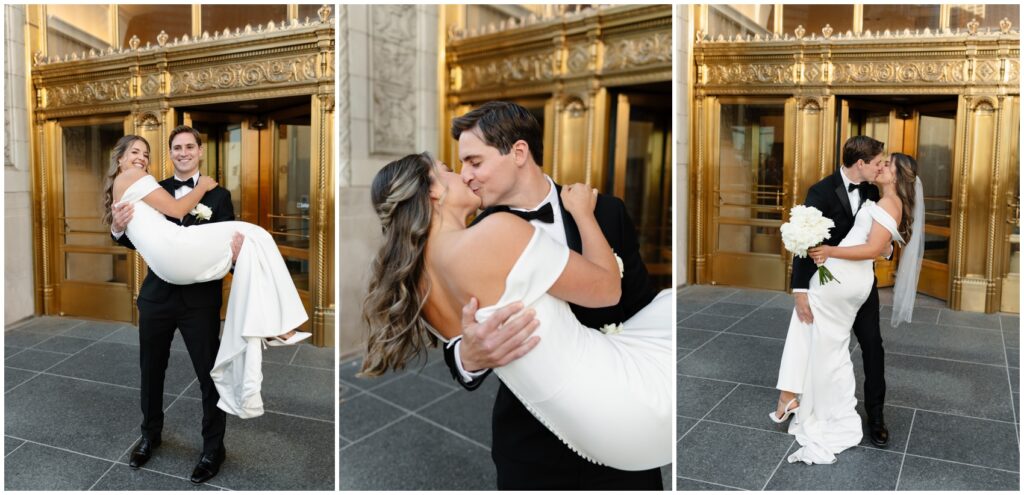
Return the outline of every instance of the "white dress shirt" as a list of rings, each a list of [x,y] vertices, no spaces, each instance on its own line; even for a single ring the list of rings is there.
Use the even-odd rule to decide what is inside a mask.
[[[544,232],[562,244],[567,246],[567,241],[562,214],[562,209],[557,190],[553,181],[549,176],[545,175],[549,185],[549,192],[543,200],[531,209],[510,208],[519,211],[536,211],[546,204],[551,202],[554,222],[550,223],[543,222],[539,220],[531,220],[530,223],[536,228]],[[484,369],[472,372],[466,371],[463,367],[460,352],[461,337],[457,337],[448,344],[454,347],[454,356],[456,365],[464,381],[470,382],[482,375],[488,370]]]

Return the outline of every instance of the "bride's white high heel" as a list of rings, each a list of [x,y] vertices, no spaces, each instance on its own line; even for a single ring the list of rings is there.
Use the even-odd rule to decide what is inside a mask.
[[[286,339],[283,339],[278,336],[272,337],[264,340],[266,345],[271,346],[282,346],[293,345],[310,337],[312,334],[308,332],[295,331],[292,336]]]
[[[790,408],[794,402],[797,402],[797,400],[794,396],[785,406],[783,414],[781,418],[778,417],[776,411],[772,411],[769,415],[773,422],[779,424],[784,422],[793,414],[799,410],[799,404],[795,407],[791,409]],[[781,403],[781,400],[778,402]]]

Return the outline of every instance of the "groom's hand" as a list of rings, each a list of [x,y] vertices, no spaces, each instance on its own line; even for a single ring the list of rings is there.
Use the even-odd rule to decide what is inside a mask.
[[[795,308],[798,317],[801,322],[805,324],[809,324],[813,323],[813,316],[809,304],[807,292],[794,292]]]
[[[476,298],[472,298],[462,309],[462,338],[460,344],[460,356],[464,370],[470,372],[503,366],[521,357],[535,347],[540,338],[532,335],[539,325],[539,321],[535,319],[535,312],[531,309],[517,315],[523,308],[521,301],[511,304],[500,309],[484,323],[476,323],[475,316],[478,304]]]

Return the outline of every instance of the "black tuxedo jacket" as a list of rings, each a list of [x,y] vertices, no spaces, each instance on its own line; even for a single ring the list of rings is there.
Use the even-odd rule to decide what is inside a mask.
[[[166,301],[176,290],[180,290],[186,306],[191,308],[210,307],[220,307],[222,303],[222,280],[217,280],[182,286],[171,284],[159,278],[151,269],[147,274],[140,289],[139,300],[142,304],[146,301],[159,302]],[[201,223],[208,223],[235,220],[235,216],[229,191],[219,186],[208,192],[201,198],[200,203],[209,207],[212,211],[211,219]],[[188,214],[182,221],[169,217],[165,218],[179,225],[189,226],[198,223],[197,217]],[[130,249],[136,249],[133,244],[125,233],[116,242]],[[158,183],[173,196],[174,188],[171,183],[171,177]]]
[[[823,242],[827,245],[836,246],[846,237],[853,225],[854,221],[853,207],[850,203],[848,191],[838,169],[834,173],[815,184],[809,189],[804,205],[817,208],[826,217],[832,219],[835,225],[830,232],[830,237]],[[794,256],[791,280],[791,287],[795,289],[808,289],[811,278],[817,270],[817,266],[809,257],[803,258]],[[877,202],[880,197],[878,189],[873,184],[861,190],[861,201],[871,200]]]
[[[624,203],[614,196],[598,195],[594,216],[610,246],[623,262],[622,294],[618,304],[604,308],[586,308],[570,304],[573,314],[585,325],[596,329],[606,324],[624,322],[652,301],[656,293],[650,282],[646,268],[641,258],[635,226],[628,215]],[[566,463],[582,459],[570,450],[520,403],[513,393],[502,384],[499,389],[494,406],[492,427],[493,433],[492,457],[499,463],[499,458],[525,460],[550,466],[572,466]],[[577,224],[564,208],[560,208],[568,247],[579,253],[582,249],[582,242]],[[456,366],[453,349],[446,346],[445,358],[454,378],[465,388],[472,390],[480,385],[489,372],[469,383],[464,382]],[[475,219],[474,224],[492,212],[488,208]],[[561,185],[556,185],[557,192],[561,193]]]

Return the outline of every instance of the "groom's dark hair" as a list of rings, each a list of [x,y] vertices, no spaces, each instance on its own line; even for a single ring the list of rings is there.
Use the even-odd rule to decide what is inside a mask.
[[[514,103],[502,101],[490,101],[465,114],[452,120],[451,134],[454,139],[458,140],[462,133],[476,127],[480,128],[481,138],[485,144],[496,148],[504,155],[509,153],[513,144],[522,139],[528,146],[531,155],[538,166],[542,166],[543,152],[543,143],[542,130],[536,119],[526,108]]]
[[[884,150],[884,143],[867,136],[855,136],[848,139],[843,147],[842,160],[844,167],[852,167],[858,160],[862,160],[866,163],[870,162],[873,158],[881,154]]]
[[[194,137],[198,146],[202,146],[202,138],[199,132],[193,128],[189,126],[185,125],[179,125],[173,129],[170,133],[168,140],[169,149],[173,147],[173,141],[175,137],[179,134],[184,133],[191,133]]]

